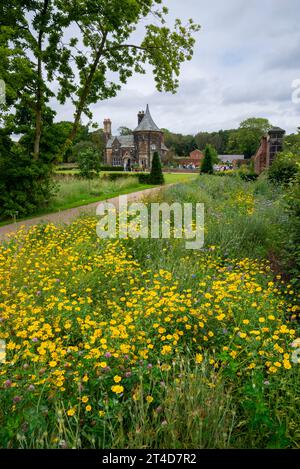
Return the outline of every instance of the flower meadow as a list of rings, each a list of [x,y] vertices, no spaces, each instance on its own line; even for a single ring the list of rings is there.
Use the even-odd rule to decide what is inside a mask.
[[[1,406],[0,411],[0,447],[67,448],[74,447],[299,447],[299,365],[292,357],[300,342],[298,297],[291,284],[272,271],[270,263],[265,259],[225,255],[220,246],[208,244],[202,251],[187,252],[181,240],[99,240],[96,234],[97,217],[79,218],[69,226],[38,225],[26,232],[21,230],[0,247],[0,338],[6,342],[6,362],[0,365]],[[242,216],[250,217],[256,212],[252,189]],[[240,191],[237,204],[242,205],[243,197]],[[232,210],[232,199],[227,209]]]

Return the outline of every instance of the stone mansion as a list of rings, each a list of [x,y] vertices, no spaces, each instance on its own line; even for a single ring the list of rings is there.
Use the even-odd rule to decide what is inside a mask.
[[[104,154],[104,158],[105,164],[112,166],[122,166],[126,170],[130,170],[133,165],[137,165],[142,169],[150,169],[152,157],[156,150],[163,159],[168,150],[164,143],[164,135],[154,122],[151,116],[148,104],[145,112],[141,110],[138,114],[138,125],[130,135],[117,136],[113,136],[111,130],[111,119],[104,119],[104,132],[106,144]]]

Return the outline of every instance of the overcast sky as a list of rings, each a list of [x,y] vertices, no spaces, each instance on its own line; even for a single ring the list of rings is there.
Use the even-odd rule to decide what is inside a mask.
[[[198,34],[193,60],[183,64],[179,90],[176,94],[157,92],[151,74],[133,76],[116,97],[93,106],[94,120],[101,125],[104,118],[111,117],[114,134],[121,125],[132,128],[136,126],[137,112],[149,103],[151,114],[157,125],[181,133],[196,133],[200,131],[210,131],[237,127],[242,120],[249,117],[266,117],[275,125],[282,127],[290,133],[295,132],[300,124],[300,104],[292,103],[292,81],[300,78],[300,0],[164,0],[169,9],[170,24],[175,17],[185,20],[191,17],[196,22],[201,24],[201,30]],[[57,120],[72,119],[72,107],[67,106],[55,106],[58,112]]]

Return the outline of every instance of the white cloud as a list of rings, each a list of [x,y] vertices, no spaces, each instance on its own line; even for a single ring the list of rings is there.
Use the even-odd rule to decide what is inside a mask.
[[[179,16],[183,20],[191,17],[203,26],[197,37],[194,59],[183,66],[178,93],[174,95],[167,93],[157,93],[150,69],[147,75],[132,77],[116,98],[111,99],[93,106],[94,118],[100,125],[106,116],[112,119],[114,131],[122,124],[133,129],[136,125],[136,113],[149,103],[152,115],[157,125],[181,133],[195,133],[202,130],[217,130],[221,128],[232,128],[238,125],[241,120],[251,116],[266,117],[274,124],[284,128],[289,132],[294,132],[300,124],[300,105],[293,104],[291,85],[294,79],[300,78],[299,32],[300,12],[297,0],[252,0],[248,2],[243,0],[166,0],[170,13],[170,21]],[[71,106],[56,106],[58,112],[57,119],[71,119],[73,111]]]

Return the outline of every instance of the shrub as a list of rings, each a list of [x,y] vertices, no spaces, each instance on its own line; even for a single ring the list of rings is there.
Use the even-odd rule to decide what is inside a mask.
[[[139,183],[142,184],[151,184],[150,179],[150,174],[146,173],[140,173],[138,176]]]
[[[284,236],[285,243],[284,241],[283,249],[286,254],[287,265],[285,267],[291,277],[292,282],[299,285],[300,281],[300,173],[298,173],[286,192],[285,198],[287,205],[287,212],[289,217]]]
[[[285,185],[289,183],[296,175],[299,170],[300,161],[300,157],[290,152],[283,152],[278,154],[275,160],[271,166],[268,171],[268,176],[271,182],[275,184],[281,184]]]
[[[242,167],[241,166],[237,172],[238,176],[245,181],[255,181],[258,177],[258,176],[251,167],[244,165]]]
[[[124,170],[123,166],[115,166],[103,165],[100,167],[100,171],[116,171],[121,172],[119,171],[124,171]]]
[[[86,148],[85,150],[78,154],[77,160],[80,173],[80,176],[87,179],[92,179],[94,176],[99,174],[100,170],[100,162],[99,153],[95,150],[91,148]]]
[[[55,186],[51,178],[52,174],[50,165],[40,160],[37,161],[33,160],[31,155],[24,153],[21,147],[14,146],[9,152],[0,154],[0,218],[4,219],[11,217],[23,217],[33,213],[45,206],[53,194]]]
[[[213,174],[214,170],[213,169],[213,153],[212,149],[210,145],[207,145],[204,151],[204,158],[201,165],[201,173]]]
[[[149,177],[149,183],[152,184],[164,184],[164,177],[162,171],[160,159],[158,152],[154,152],[152,161],[151,170]]]

